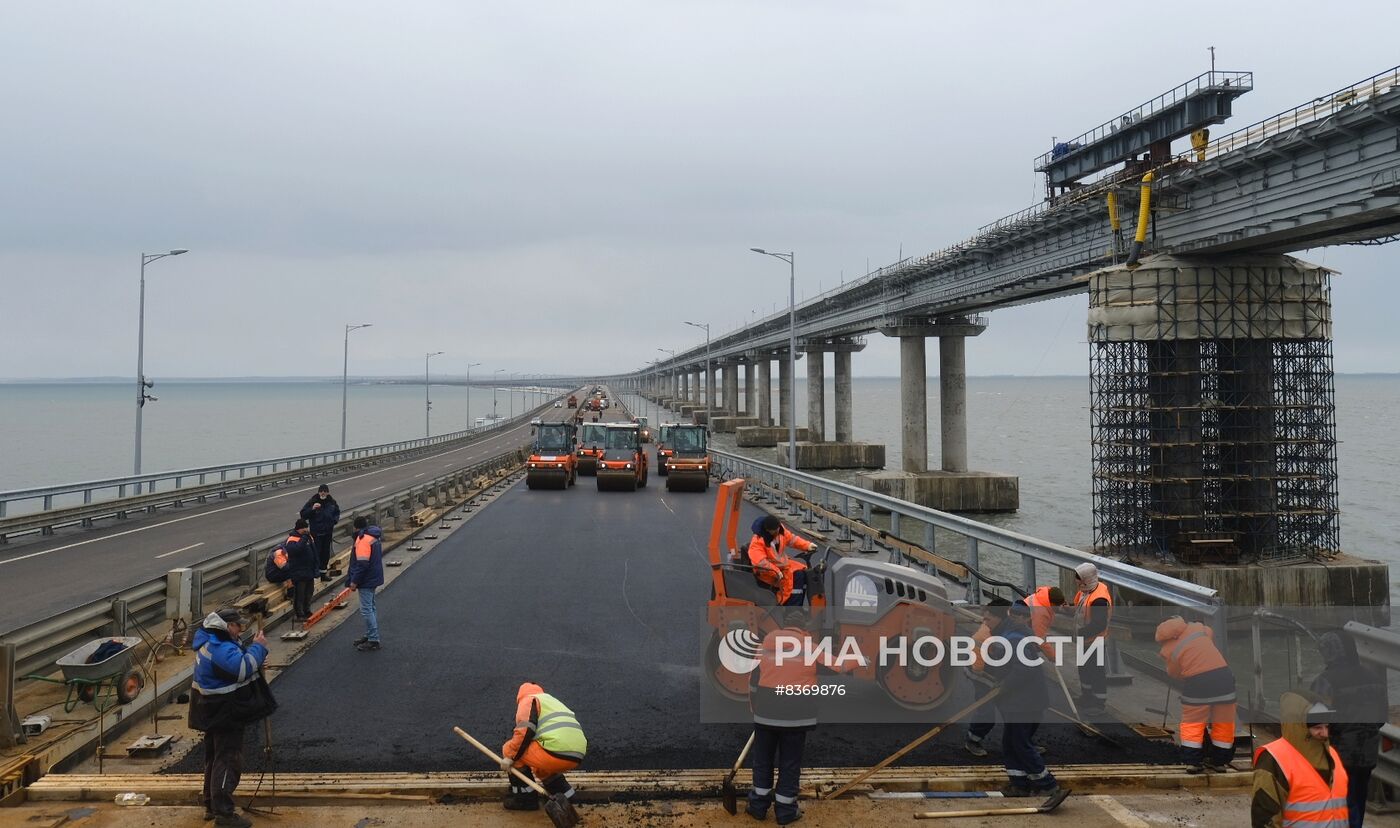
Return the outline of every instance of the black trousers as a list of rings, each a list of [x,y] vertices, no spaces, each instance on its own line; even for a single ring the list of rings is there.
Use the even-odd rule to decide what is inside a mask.
[[[316,546],[319,573],[322,574],[327,570],[332,551],[332,531],[327,531],[313,536]]]
[[[235,814],[235,805],[233,794],[239,783],[242,770],[242,755],[244,739],[244,728],[233,730],[215,730],[206,732],[204,736],[205,763],[204,770],[203,800],[207,811],[223,815]]]
[[[752,788],[749,798],[750,809],[766,814],[769,802],[773,804],[776,818],[784,822],[791,820],[798,812],[797,799],[800,786],[800,776],[807,728],[783,728],[755,725],[753,746],[751,754]],[[774,788],[774,773],[776,767],[777,783]]]
[[[293,588],[292,598],[295,618],[303,619],[312,615],[311,602],[314,589],[314,579],[294,579],[292,582]]]

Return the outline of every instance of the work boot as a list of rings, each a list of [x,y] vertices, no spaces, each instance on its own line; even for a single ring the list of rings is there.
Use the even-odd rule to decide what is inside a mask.
[[[367,636],[362,636],[352,641],[352,646],[357,647],[368,642],[369,640]]]
[[[800,808],[793,806],[793,811],[790,813],[780,814],[775,810],[775,817],[778,825],[788,825],[803,820],[804,814]]]
[[[971,755],[975,757],[985,757],[989,754],[986,749],[980,743],[970,739],[966,739],[963,745],[963,749]]]
[[[775,802],[771,793],[767,795],[758,795],[750,792],[747,801],[745,812],[754,819],[762,821],[766,820],[769,808]]]
[[[382,648],[379,641],[368,640],[363,643],[357,645],[355,649],[362,652],[376,651]]]
[[[1003,797],[1010,798],[1019,798],[1032,797],[1036,796],[1038,792],[1028,786],[1012,783],[1001,788],[1000,792]]]
[[[234,813],[217,815],[214,821],[216,828],[250,828],[253,824],[250,820],[243,816]]]
[[[523,793],[511,793],[506,796],[503,802],[504,809],[508,810],[531,811],[539,810],[540,804],[538,797],[533,791],[527,791]]]
[[[1197,775],[1202,774],[1207,772],[1207,769],[1205,765],[1201,763],[1197,763],[1190,765],[1185,769],[1188,774]]]

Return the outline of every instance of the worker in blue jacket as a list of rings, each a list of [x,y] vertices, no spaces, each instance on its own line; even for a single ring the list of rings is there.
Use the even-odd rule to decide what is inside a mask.
[[[287,575],[292,585],[292,596],[295,620],[300,621],[308,620],[312,614],[311,603],[318,570],[317,550],[306,519],[297,519],[294,528],[282,544],[288,558]]]
[[[991,636],[986,643],[988,656],[985,672],[1002,690],[995,703],[1004,723],[1002,744],[1004,765],[1010,784],[1001,792],[1006,796],[1049,796],[1058,790],[1057,780],[1046,766],[1033,740],[1049,705],[1049,694],[1042,662],[1043,654],[1038,646],[1021,646],[1022,641],[1030,636],[1030,608],[1022,604],[987,606],[985,611],[989,619],[1001,619],[991,629]],[[1009,647],[1010,658],[1003,664],[993,665],[993,656],[1002,657],[1001,646]]]
[[[375,600],[375,590],[384,583],[381,540],[382,530],[376,525],[371,525],[366,516],[357,516],[354,521],[355,534],[346,584],[348,589],[357,590],[360,600],[361,614],[366,626],[365,634],[352,643],[361,652],[377,650],[381,647]]]
[[[268,653],[265,635],[260,630],[245,648],[240,640],[248,622],[237,609],[225,609],[208,615],[194,636],[195,663],[189,717],[190,728],[204,732],[204,785],[202,794],[207,818],[222,828],[248,828],[252,822],[236,813],[233,796],[241,775],[244,732],[248,724],[272,712],[249,687],[257,680]]]

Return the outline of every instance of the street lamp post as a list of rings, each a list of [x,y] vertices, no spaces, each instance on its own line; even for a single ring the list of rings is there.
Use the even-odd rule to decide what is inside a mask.
[[[425,353],[425,437],[431,437],[430,422],[430,417],[431,403],[429,391],[430,387],[429,378],[429,361],[433,356],[442,355],[443,351]]]
[[[351,331],[372,326],[372,322],[362,324],[345,324],[342,388],[342,422],[341,451],[345,450],[347,446],[347,423],[348,401],[348,336]]]
[[[493,421],[498,417],[497,404],[497,397],[498,387],[495,381],[495,374],[503,373],[506,369],[496,369],[493,373],[493,406],[492,417]]]
[[[796,445],[796,430],[795,423],[796,417],[795,394],[796,377],[795,366],[796,343],[795,310],[795,251],[784,253],[770,252],[760,248],[750,248],[753,252],[774,257],[787,262],[790,266],[790,298],[789,315],[790,319],[789,348],[789,468],[795,470],[797,466]],[[819,423],[816,428],[822,428]]]
[[[675,360],[677,352],[671,349],[663,348],[658,347],[657,351],[663,352],[669,354],[673,361]],[[660,414],[660,406],[658,403],[658,418]]]
[[[141,475],[142,445],[142,413],[145,402],[157,400],[145,392],[154,385],[145,380],[143,366],[144,338],[144,303],[145,285],[144,272],[147,264],[168,256],[174,256],[186,253],[188,249],[173,249],[167,252],[155,254],[141,253],[140,282],[140,294],[138,316],[138,346],[137,385],[134,458],[134,475]]]
[[[466,373],[467,403],[467,428],[475,427],[471,416],[471,391],[470,372],[472,367],[480,366],[481,363],[472,363],[468,362]]]
[[[714,383],[711,371],[710,348],[710,324],[685,321],[684,324],[703,329],[706,335],[705,383],[706,387],[706,432],[710,431],[712,427],[712,402],[714,395]]]

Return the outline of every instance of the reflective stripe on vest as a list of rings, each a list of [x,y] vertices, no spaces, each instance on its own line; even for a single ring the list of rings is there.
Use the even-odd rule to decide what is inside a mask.
[[[1286,828],[1305,825],[1309,828],[1348,828],[1347,787],[1348,777],[1337,753],[1329,744],[1327,748],[1333,765],[1332,780],[1330,789],[1317,769],[1286,739],[1280,738],[1262,747],[1260,751],[1268,751],[1279,765],[1288,783],[1288,801],[1282,804],[1282,825]]]
[[[192,687],[204,695],[216,695],[230,693],[255,680],[259,674],[256,662],[251,655],[245,652],[240,659],[240,668],[238,677],[233,684],[218,688],[206,688],[199,685],[197,681],[192,681]],[[209,662],[218,672],[225,672],[213,662],[212,656],[208,649],[208,643],[197,650],[197,663],[200,657]]]
[[[579,761],[583,759],[587,749],[587,743],[584,733],[573,712],[556,698],[546,693],[539,693],[534,698],[539,710],[535,733],[535,741],[544,749],[554,755]]]

